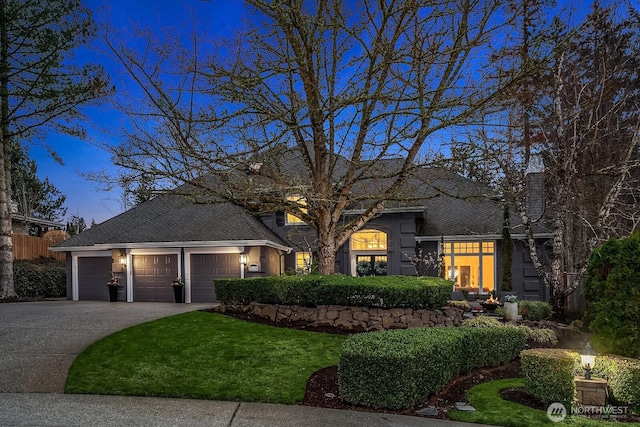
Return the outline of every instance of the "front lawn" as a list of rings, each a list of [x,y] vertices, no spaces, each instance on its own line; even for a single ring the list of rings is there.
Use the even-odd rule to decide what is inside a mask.
[[[476,408],[476,412],[469,412],[455,411],[449,412],[449,417],[454,420],[472,423],[477,423],[508,427],[554,426],[568,426],[585,427],[612,426],[639,427],[640,423],[623,423],[615,421],[594,420],[581,417],[570,417],[559,423],[552,422],[545,411],[535,409],[502,399],[499,394],[500,389],[525,386],[521,378],[492,381],[478,385],[469,390],[467,394],[470,404]]]
[[[307,380],[313,372],[323,367],[337,364],[340,347],[346,336],[278,328],[244,321],[215,313],[191,312],[135,326],[113,334],[98,341],[90,346],[77,357],[70,369],[65,389],[65,393],[111,394],[212,399],[217,400],[256,401],[293,404],[303,399]]]

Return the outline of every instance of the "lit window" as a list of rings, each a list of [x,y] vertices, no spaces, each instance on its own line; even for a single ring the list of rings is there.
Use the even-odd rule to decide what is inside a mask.
[[[295,203],[301,206],[306,206],[307,204],[306,199],[302,196],[297,195],[287,196],[287,201]],[[290,213],[286,213],[286,224],[301,224],[305,222],[295,215]],[[300,207],[300,209],[303,213],[307,213],[307,208]]]
[[[308,252],[296,252],[295,257],[296,255],[296,271],[301,272],[306,274],[311,271],[312,261],[312,255]]]
[[[443,244],[444,254],[444,270],[446,274],[446,278],[454,282],[456,289],[465,289],[471,292],[486,293],[495,289],[495,242],[447,242]]]
[[[374,251],[386,251],[387,247],[387,234],[381,231],[375,230],[362,230],[353,234],[351,238],[351,250]]]

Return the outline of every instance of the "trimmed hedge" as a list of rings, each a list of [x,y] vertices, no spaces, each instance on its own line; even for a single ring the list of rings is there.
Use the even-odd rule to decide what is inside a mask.
[[[451,282],[443,279],[434,277],[420,278],[408,276],[397,276],[365,277],[307,275],[309,276],[280,276],[246,279],[215,279],[216,298],[226,304],[247,304],[251,302],[271,304],[298,305],[308,307],[315,307],[321,305],[333,305],[356,306],[375,308],[393,308],[438,309],[446,305],[451,293]]]
[[[612,355],[607,355],[603,356],[597,356],[595,360],[592,375],[598,377],[607,378],[610,394],[618,403],[625,404],[638,408],[640,407],[640,360]]]
[[[526,344],[524,332],[515,328],[414,328],[405,330],[394,330],[354,335],[348,338],[343,345],[338,365],[340,393],[344,400],[354,404],[390,409],[404,409],[424,401],[428,395],[439,391],[454,377],[477,367],[501,365],[517,357]]]
[[[44,259],[38,260],[16,260],[13,262],[14,274],[14,285],[17,295],[22,298],[58,298],[66,296],[66,271],[64,261]]]
[[[570,350],[554,349],[532,349],[521,352],[521,368],[525,381],[525,389],[531,394],[539,398],[546,404],[558,401],[566,405],[573,400],[575,392],[574,379],[575,375],[584,376],[584,370],[580,365],[581,361],[579,353]],[[640,360],[614,355],[605,355],[596,357],[592,371],[592,377],[605,378],[608,382],[608,387],[610,395],[617,403],[637,408],[640,408]]]
[[[560,402],[567,406],[573,401],[575,393],[574,373],[575,361],[572,351],[561,349],[529,349],[521,352],[520,357],[522,374],[524,378],[525,390],[530,394],[538,398],[546,405],[555,402]]]

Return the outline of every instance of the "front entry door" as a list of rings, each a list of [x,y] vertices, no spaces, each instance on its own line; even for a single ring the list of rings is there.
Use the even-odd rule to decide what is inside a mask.
[[[387,276],[387,255],[356,255],[357,271],[357,276]]]

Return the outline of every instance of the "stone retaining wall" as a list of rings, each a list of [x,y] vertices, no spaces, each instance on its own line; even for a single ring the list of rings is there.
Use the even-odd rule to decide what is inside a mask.
[[[240,312],[255,315],[276,322],[288,323],[305,322],[313,326],[321,327],[325,326],[339,328],[352,331],[368,331],[392,329],[402,329],[414,327],[458,326],[462,323],[464,310],[453,307],[444,307],[439,310],[433,310],[404,308],[386,309],[329,305],[319,306],[315,308],[288,305],[264,304],[253,302],[247,305],[221,305],[216,309],[221,312]]]

